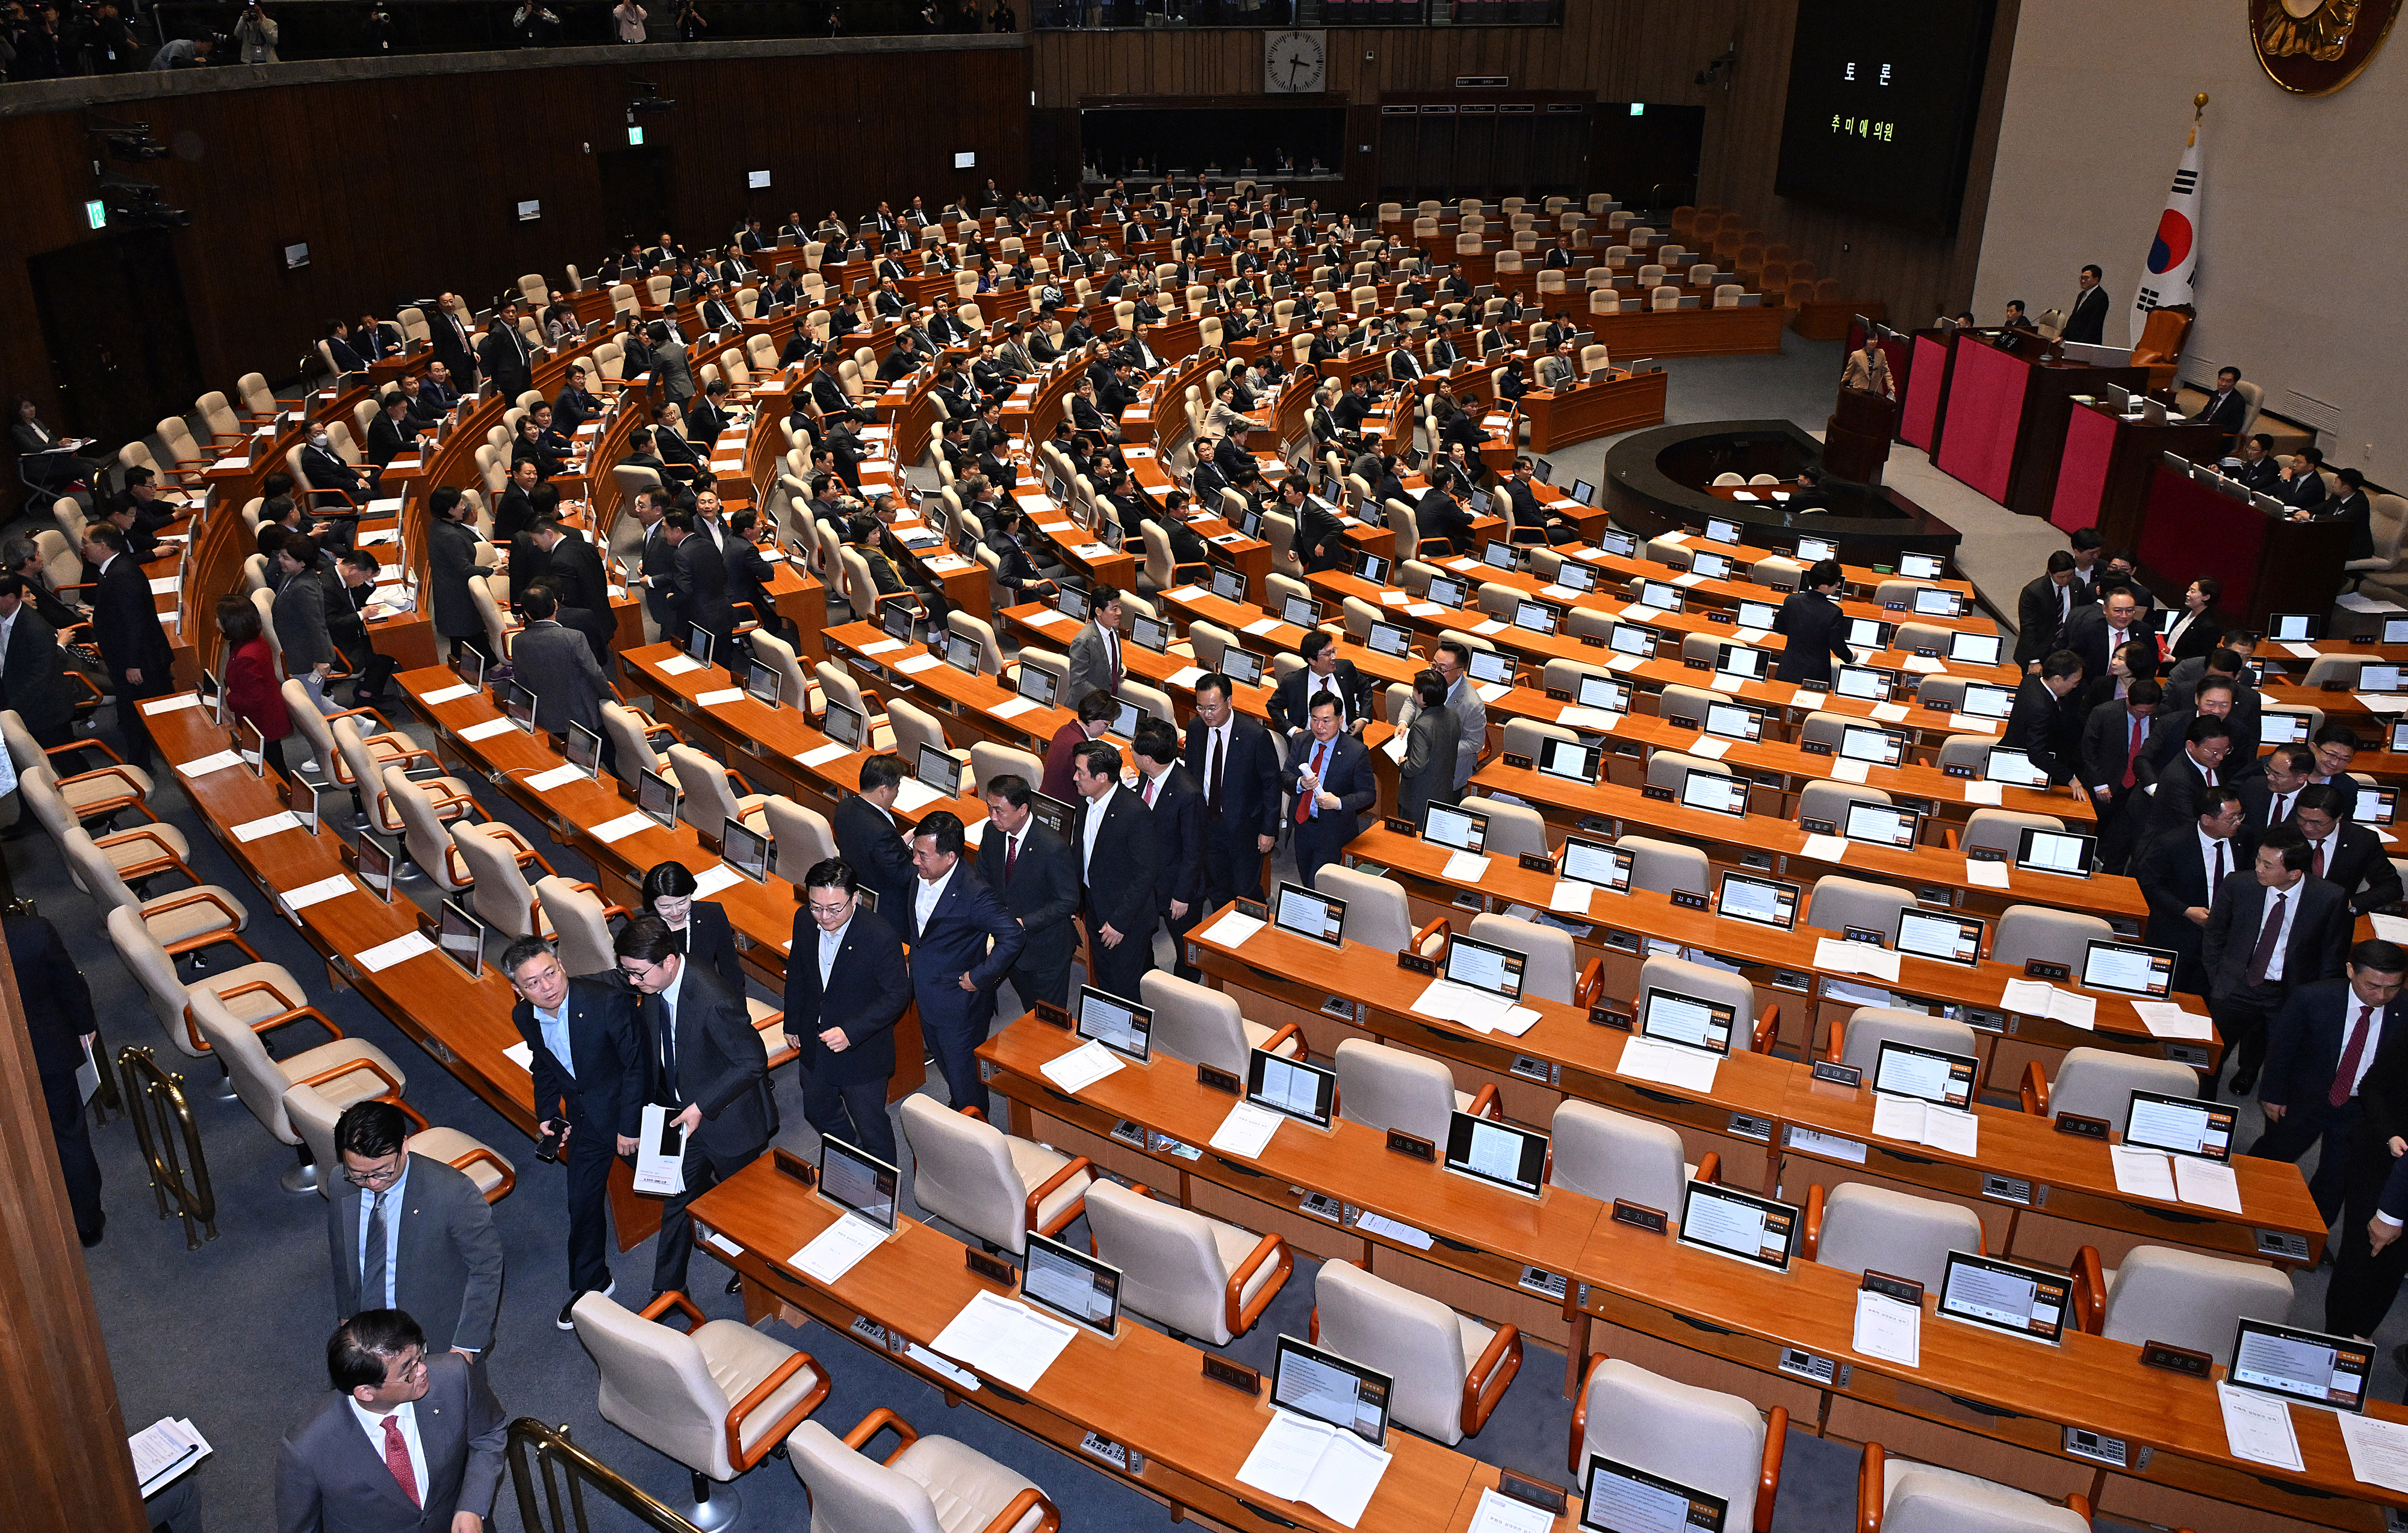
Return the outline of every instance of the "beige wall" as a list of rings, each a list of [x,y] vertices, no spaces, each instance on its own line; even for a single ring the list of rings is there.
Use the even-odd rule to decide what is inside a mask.
[[[2290,415],[2293,392],[2338,408],[2339,426],[2320,437],[2336,465],[2356,465],[2385,484],[2408,483],[2408,439],[2399,381],[2408,341],[2408,315],[2394,292],[2399,251],[2408,237],[2408,28],[2394,36],[2357,80],[2331,97],[2301,98],[2276,87],[2255,61],[2241,0],[2115,0],[2106,12],[2093,0],[2025,0],[1979,262],[1976,311],[1994,323],[2011,297],[2039,308],[2067,305],[2082,264],[2101,265],[2114,301],[2105,338],[2123,344],[2129,306],[2200,92],[2211,94],[2202,137],[2203,233],[2197,322],[2187,351],[2185,377],[2205,379],[2228,364],[2266,386],[2268,408]]]

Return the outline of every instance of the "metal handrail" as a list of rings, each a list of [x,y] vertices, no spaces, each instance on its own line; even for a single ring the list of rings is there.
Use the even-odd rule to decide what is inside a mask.
[[[126,1107],[133,1120],[162,1220],[168,1217],[172,1194],[175,1212],[182,1219],[189,1250],[198,1250],[203,1242],[194,1226],[207,1230],[207,1239],[216,1239],[214,1197],[198,1131],[182,1089],[183,1076],[163,1070],[148,1047],[129,1046],[121,1052],[117,1063],[124,1077]],[[170,1134],[171,1124],[181,1130],[179,1136]]]
[[[589,1533],[583,1489],[588,1485],[657,1533],[701,1533],[695,1525],[573,1442],[566,1426],[554,1428],[532,1417],[520,1417],[509,1425],[507,1444],[508,1460],[524,1533]],[[539,1513],[536,1476],[540,1475],[543,1508],[549,1510],[549,1521]],[[535,1466],[531,1470],[527,1454],[532,1445]],[[565,1517],[562,1481],[566,1488]]]

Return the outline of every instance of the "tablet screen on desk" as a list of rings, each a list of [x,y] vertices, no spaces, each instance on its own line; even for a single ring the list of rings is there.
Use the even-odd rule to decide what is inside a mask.
[[[1942,578],[1943,561],[1940,556],[1922,553],[1903,553],[1899,557],[1899,571],[1901,577],[1912,580],[1937,580]]]
[[[1258,1048],[1250,1051],[1246,1101],[1325,1128],[1330,1126],[1337,1089],[1335,1071],[1295,1060],[1289,1060]]]
[[[1125,741],[1133,740],[1139,725],[1144,715],[1135,700],[1117,698],[1117,713],[1108,732]]]
[[[1963,615],[1958,594],[1944,588],[1925,586],[1914,589],[1911,609],[1917,615],[1951,619]]]
[[[1410,636],[1405,629],[1386,623],[1374,622],[1369,626],[1365,638],[1366,647],[1373,652],[1391,658],[1405,658],[1410,652]]]
[[[756,661],[750,666],[746,686],[747,694],[757,701],[772,707],[779,705],[781,690],[781,678],[776,670]]]
[[[598,733],[583,724],[571,723],[566,741],[566,760],[591,780],[599,778],[602,739]]]
[[[896,1228],[899,1169],[833,1136],[823,1136],[817,1191],[824,1199],[890,1232]]]
[[[1082,987],[1076,1032],[1081,1039],[1101,1042],[1117,1053],[1144,1064],[1150,1057],[1151,1010],[1144,1007],[1088,985]]]
[[[686,647],[688,655],[702,666],[709,666],[712,662],[714,637],[710,631],[699,624],[692,624]],[[901,613],[904,633],[896,637],[908,637],[911,619],[909,609],[900,606],[890,609],[890,621],[893,613]]]
[[[980,674],[983,656],[981,640],[970,636],[957,633],[946,637],[944,659],[950,666],[967,675],[975,676]],[[1154,621],[1140,617],[1136,622],[1140,624]]]
[[[2366,664],[2361,666],[2357,687],[2359,692],[2380,695],[2396,694],[2401,690],[2403,666],[2396,664]]]
[[[1863,700],[1879,702],[1888,700],[1891,693],[1891,680],[1887,673],[1868,667],[1842,665],[1837,671],[1836,691],[1840,695]]]
[[[1283,881],[1279,886],[1274,906],[1274,924],[1279,930],[1334,946],[1341,946],[1345,901],[1294,883]]]
[[[2079,982],[2086,988],[2161,1000],[2171,995],[2171,983],[2177,955],[2173,951],[2102,939],[2088,940]]]
[[[1250,686],[1260,685],[1264,675],[1264,661],[1260,654],[1228,646],[1223,651],[1222,669],[1235,683]]]
[[[1799,1211],[1793,1205],[1693,1180],[1686,1184],[1678,1232],[1679,1242],[1784,1272],[1789,1263],[1799,1220]]]
[[[1032,1230],[1026,1236],[1026,1261],[1020,1292],[1023,1297],[1042,1308],[1108,1337],[1115,1334],[1121,1269]]]
[[[1546,637],[1551,637],[1558,631],[1562,617],[1561,609],[1544,602],[1524,599],[1517,603],[1512,622],[1514,626]]]
[[[358,836],[356,856],[359,875],[365,886],[388,903],[392,902],[394,886],[394,870],[399,859],[398,838],[386,837],[372,831],[363,830]]]
[[[499,689],[501,706],[505,715],[519,726],[522,732],[532,735],[535,731],[538,696],[532,690],[515,680],[502,685]]]
[[[774,846],[772,838],[735,819],[725,819],[722,828],[723,860],[737,871],[756,882],[766,881]]]
[[[841,744],[850,752],[861,749],[863,719],[861,712],[831,696],[826,701],[822,728],[832,741]],[[1030,666],[1023,666],[1024,682]]]
[[[1912,907],[1901,910],[1898,952],[1969,967],[1978,965],[1985,924],[1980,918],[1937,912]]]
[[[1389,1376],[1283,1334],[1278,1338],[1271,1404],[1354,1433],[1375,1446],[1383,1442],[1392,1383]]]
[[[1593,1454],[1584,1474],[1579,1528],[1582,1533],[1668,1533],[1696,1528],[1703,1533],[1723,1533],[1727,1508],[1727,1500]]]
[[[1767,672],[1768,652],[1751,647],[1726,643],[1717,647],[1716,672],[1749,680],[1762,680]]]
[[[1698,550],[1692,554],[1691,572],[1706,579],[1727,580],[1731,577],[1734,563],[1727,555]]]
[[[1609,633],[1609,645],[1615,652],[1642,660],[1653,657],[1658,637],[1654,630],[1638,624],[1616,622]]]
[[[1536,767],[1542,774],[1592,786],[1598,781],[1602,752],[1599,746],[1548,738],[1541,740]]]
[[[1460,609],[1463,606],[1469,589],[1465,582],[1449,577],[1435,577],[1430,580],[1426,589],[1427,600],[1442,607]]]
[[[1740,524],[1728,519],[1709,517],[1705,522],[1702,535],[1707,540],[1727,545],[1737,545],[1741,539]]]
[[[1596,589],[1597,576],[1595,569],[1586,564],[1572,560],[1566,560],[1560,564],[1555,576],[1555,582],[1570,589],[1583,593],[1590,593]]]
[[[1628,712],[1631,688],[1628,683],[1611,677],[1584,672],[1580,677],[1576,695],[1577,705],[1620,713]]]
[[[1948,657],[1952,661],[1979,666],[1995,666],[2000,664],[2001,650],[2001,636],[1996,633],[1984,634],[1951,632]]]
[[[2393,823],[2396,813],[2397,789],[2358,786],[2354,818],[2362,825],[2388,826]]]
[[[1291,595],[1284,600],[1282,616],[1286,623],[1301,627],[1313,627],[1322,621],[1322,605],[1309,598]]]
[[[1588,481],[1576,479],[1569,493],[1570,497],[1585,507],[1594,507],[1596,488]]]
[[[1746,741],[1760,741],[1765,716],[1763,710],[1745,705],[1717,701],[1708,706],[1703,732],[1718,737]]]
[[[1842,833],[1845,838],[1910,852],[1916,843],[1921,817],[1917,811],[1885,803],[1853,800],[1848,803],[1842,822]]]
[[[1961,706],[1962,711],[1975,717],[2001,721],[2011,714],[2014,697],[2013,689],[1987,683],[1970,682],[1965,686]]]
[[[1355,573],[1359,579],[1375,585],[1385,585],[1390,569],[1391,559],[1369,552],[1358,553]]]
[[[1517,1004],[1520,1000],[1527,959],[1525,953],[1484,941],[1457,936],[1450,939],[1444,964],[1444,979],[1494,994]]]
[[[1246,579],[1241,572],[1225,567],[1216,567],[1212,573],[1211,591],[1216,597],[1236,604],[1244,604],[1247,599]]]
[[[1452,1171],[1529,1196],[1539,1196],[1544,1181],[1549,1137],[1457,1110],[1451,1117],[1444,1166]]]
[[[451,659],[451,667],[462,682],[473,688],[481,690],[485,657],[481,652],[466,644],[455,645]]]
[[[1619,893],[1627,894],[1635,857],[1631,852],[1581,837],[1568,837],[1564,843],[1560,869],[1560,878]]]
[[[2266,620],[2266,637],[2272,639],[2295,642],[2312,641],[2322,637],[2323,619],[2321,615],[2302,613],[2270,614]]]
[[[2021,870],[2048,872],[2087,879],[2092,865],[2095,838],[2067,833],[2051,832],[2028,826],[2020,832],[2016,867]]]
[[[1872,1084],[1877,1092],[1912,1097],[1955,1109],[1968,1109],[1979,1066],[1979,1058],[1885,1039],[1880,1042]]]
[[[1938,1304],[1939,1314],[2010,1334],[2056,1344],[2060,1340],[2070,1292],[2070,1281],[2061,1274],[1954,1250],[1949,1254]]]
[[[2244,1318],[2238,1325],[2229,1382],[2238,1386],[2352,1412],[2362,1411],[2374,1355],[2372,1343]]]
[[[1717,912],[1723,916],[1788,930],[1794,928],[1800,886],[1743,873],[1726,870],[1721,876]]]
[[[1800,537],[1797,546],[1797,557],[1799,562],[1810,566],[1827,559],[1836,559],[1838,555],[1837,545],[1829,539],[1812,537]]]
[[[2230,1159],[2232,1132],[2237,1121],[2236,1109],[2214,1100],[2188,1098],[2138,1090],[2132,1093],[2124,1137],[2126,1143],[2195,1156],[2226,1165]]]
[[[1748,783],[1737,777],[1690,768],[1684,779],[1680,801],[1686,807],[1736,817],[1743,817],[1746,812]]]
[[[1843,725],[1839,754],[1842,757],[1889,766],[1897,766],[1901,763],[1906,743],[1903,734],[1875,727],[1850,724]]]
[[[1680,612],[1684,606],[1681,589],[1669,583],[1651,580],[1643,580],[1641,584],[1639,600],[1646,605],[1671,612]]]
[[[1503,571],[1511,571],[1516,567],[1518,560],[1516,548],[1508,540],[1492,538],[1484,545],[1482,552],[1483,562],[1488,566]]]
[[[1683,1045],[1727,1056],[1736,1014],[1732,1006],[1652,986],[1645,991],[1641,1001],[1640,1032],[1646,1038]]]
[[[1511,686],[1514,681],[1515,662],[1509,656],[1498,651],[1473,648],[1470,653],[1469,671],[1474,681],[1482,683]]]
[[[482,958],[486,927],[455,895],[444,898],[439,907],[437,946],[471,977],[480,977],[483,969]]]
[[[677,822],[680,790],[666,778],[655,772],[638,768],[637,804],[639,810],[665,829],[673,829]]]
[[[1077,586],[1065,585],[1059,589],[1059,609],[1063,615],[1078,622],[1085,622],[1090,614],[1091,605],[1088,594]]]
[[[1606,554],[1628,558],[1636,556],[1639,545],[1635,535],[1610,529],[1600,530],[1596,538],[1598,549]],[[1583,504],[1591,504],[1584,500]]]
[[[1743,629],[1765,631],[1771,630],[1779,619],[1779,609],[1772,604],[1754,601],[1743,601],[1739,604],[1736,620],[1739,626]]]
[[[1437,845],[1477,853],[1484,852],[1490,817],[1484,811],[1466,809],[1434,800],[1426,807],[1422,832],[1424,838]]]
[[[1883,620],[1861,618],[1849,619],[1847,641],[1854,648],[1887,649],[1894,635],[1895,625]]]
[[[2025,749],[1993,746],[1986,752],[1985,762],[1985,781],[1997,783],[2037,788],[2047,786],[2047,775],[2034,765]]]
[[[1054,706],[1060,680],[1054,673],[1028,662],[1025,658],[1018,670],[1017,688],[1019,696],[1040,707],[1051,708]]]

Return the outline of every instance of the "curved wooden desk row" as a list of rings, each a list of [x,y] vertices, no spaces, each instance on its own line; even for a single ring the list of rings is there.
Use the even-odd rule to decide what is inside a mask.
[[[2292,1264],[2315,1262],[2327,1230],[2295,1166],[2244,1157],[2235,1160],[2243,1213],[2142,1198],[2118,1191],[2107,1143],[2057,1132],[2044,1117],[1979,1105],[1980,1140],[1974,1157],[1873,1138],[1871,1093],[1819,1083],[1805,1062],[1749,1052],[1740,1038],[1705,1093],[1666,1083],[1621,1067],[1630,1033],[1597,1021],[1592,1006],[1630,1013],[1636,975],[1619,991],[1599,977],[1574,1005],[1525,997],[1540,1019],[1519,1036],[1481,1032],[1412,1010],[1429,979],[1400,970],[1396,957],[1351,941],[1336,948],[1268,927],[1236,948],[1208,938],[1216,918],[1209,915],[1189,938],[1189,958],[1226,990],[1247,993],[1246,1015],[1268,1026],[1297,1023],[1317,1053],[1330,1053],[1340,1038],[1367,1036],[1470,1066],[1469,1087],[1494,1082],[1509,1115],[1544,1125],[1563,1096],[1575,1096],[1670,1125],[1682,1132],[1695,1158],[1708,1149],[1721,1153],[1727,1182],[1767,1191],[1799,1178],[1787,1166],[1808,1163],[1817,1177],[1879,1181],[1962,1203],[1982,1215],[1995,1248],[2064,1265],[2086,1239],[2114,1256],[2142,1240]],[[1757,996],[1757,1005],[1792,1004],[1778,991]]]
[[[1272,1233],[1324,1259],[1340,1259],[1566,1350],[1565,1394],[1572,1395],[1591,1347],[1790,1413],[1792,1422],[1859,1440],[1870,1439],[2051,1496],[2107,1494],[2098,1461],[2068,1451],[2068,1428],[2124,1443],[2130,1503],[2159,1494],[2264,1509],[2343,1526],[2367,1526],[2363,1501],[2324,1502],[2318,1495],[2408,1499],[2355,1481],[2338,1430],[2313,1410],[2295,1413],[2308,1472],[2278,1477],[2229,1455],[2213,1384],[2142,1369],[2137,1345],[2071,1331],[2052,1354],[1938,1317],[1927,1298],[1919,1368],[1906,1368],[1854,1350],[1856,1274],[1798,1257],[1785,1274],[1752,1268],[1612,1220],[1602,1203],[1558,1186],[1526,1199],[1387,1150],[1382,1131],[1340,1118],[1328,1132],[1283,1122],[1258,1158],[1232,1157],[1208,1143],[1236,1100],[1198,1083],[1193,1067],[1167,1058],[1125,1067],[1068,1096],[1040,1072],[1079,1040],[1027,1015],[999,1032],[979,1050],[988,1083],[1012,1101],[1012,1130],[1154,1188],[1206,1214]],[[1786,1193],[1802,1204],[1806,1183],[1850,1180],[1838,1167],[1813,1162],[1793,1172]],[[2408,1411],[2378,1401],[2370,1413],[2407,1421]],[[2212,1527],[2186,1504],[2178,1520]]]

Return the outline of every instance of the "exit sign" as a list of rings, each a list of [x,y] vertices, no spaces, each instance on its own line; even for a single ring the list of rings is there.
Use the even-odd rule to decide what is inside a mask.
[[[628,143],[633,147],[641,147],[645,139],[645,130],[639,125],[630,124],[627,129]]]
[[[1633,117],[1642,117],[1645,113],[1646,107],[1644,103],[1639,102],[1632,102],[1629,107],[1629,115]]]
[[[89,225],[92,229],[97,230],[105,228],[107,223],[107,213],[104,202],[99,199],[92,199],[85,202],[84,208]]]

